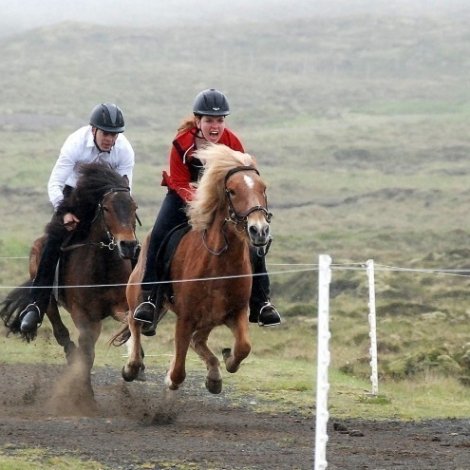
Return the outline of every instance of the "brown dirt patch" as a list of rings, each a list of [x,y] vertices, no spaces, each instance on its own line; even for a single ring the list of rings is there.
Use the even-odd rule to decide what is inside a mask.
[[[167,393],[163,385],[163,372],[147,374],[147,382],[124,383],[118,370],[96,367],[92,379],[96,402],[94,410],[85,401],[82,407],[70,404],[63,390],[65,366],[0,365],[0,446],[4,452],[14,453],[17,449],[35,447],[46,449],[49,455],[71,455],[100,462],[112,469],[152,468],[156,469],[181,468],[186,463],[189,468],[212,469],[312,469],[314,461],[314,417],[306,417],[296,412],[271,414],[259,413],[252,397],[233,402],[229,388],[216,396],[210,395],[204,388],[202,375],[189,375],[180,391]],[[329,440],[327,448],[328,469],[354,469],[461,470],[470,468],[470,420],[436,420],[419,423],[375,422],[356,420],[338,421],[331,417],[328,428]]]

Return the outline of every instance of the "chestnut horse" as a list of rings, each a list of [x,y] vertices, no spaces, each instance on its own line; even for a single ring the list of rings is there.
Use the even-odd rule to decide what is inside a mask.
[[[56,339],[63,347],[69,364],[78,364],[80,382],[87,394],[93,396],[90,377],[95,355],[95,345],[101,331],[103,319],[109,316],[121,321],[125,318],[127,310],[126,285],[132,269],[131,260],[137,256],[138,244],[135,232],[137,206],[130,193],[127,178],[121,176],[107,165],[93,163],[82,165],[76,187],[70,197],[70,203],[80,220],[79,226],[68,243],[62,249],[57,282],[59,286],[57,296],[51,295],[49,305],[46,313],[51,322]],[[30,280],[8,294],[2,305],[0,316],[11,333],[21,333],[19,315],[29,302]],[[58,305],[63,306],[70,314],[74,324],[78,330],[78,349],[70,338],[69,331],[61,320]],[[31,250],[29,270],[31,279],[35,276],[45,236],[35,241]],[[34,335],[24,338],[29,341],[34,339]]]
[[[233,373],[238,370],[241,362],[249,355],[251,348],[248,331],[248,312],[252,281],[252,269],[250,259],[250,246],[265,247],[270,239],[270,214],[267,209],[266,186],[256,168],[254,159],[250,155],[235,151],[224,145],[214,145],[197,151],[197,157],[204,163],[205,169],[194,198],[189,204],[188,213],[191,230],[184,235],[177,247],[170,267],[171,295],[165,297],[165,307],[176,314],[175,339],[175,353],[165,380],[171,390],[178,389],[185,379],[185,361],[189,344],[207,366],[206,388],[212,393],[221,393],[222,381],[219,360],[207,345],[208,337],[215,326],[226,325],[232,332],[235,338],[233,349],[227,348],[221,352],[227,371]],[[148,243],[148,236],[137,264],[130,277],[127,292],[129,311],[127,336],[132,338],[127,364],[123,367],[122,374],[126,381],[134,381],[143,365],[141,350],[141,324],[133,319],[132,313],[138,304]],[[124,329],[115,336],[125,340]]]

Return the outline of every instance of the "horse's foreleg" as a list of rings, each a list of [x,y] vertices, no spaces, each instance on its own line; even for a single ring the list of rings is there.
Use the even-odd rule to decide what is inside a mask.
[[[175,329],[175,354],[173,358],[169,369],[165,379],[165,382],[170,389],[174,390],[178,389],[185,379],[186,375],[185,366],[185,361],[191,338],[194,329],[192,324],[190,322],[183,320],[178,317]]]
[[[248,356],[251,351],[251,344],[249,339],[248,324],[248,320],[246,311],[244,311],[237,316],[234,322],[228,325],[232,332],[235,338],[235,342],[232,352],[228,347],[222,351],[223,357],[227,372],[233,373],[238,370],[241,362]]]
[[[79,333],[78,341],[80,353],[82,359],[85,366],[86,366],[89,372],[92,369],[95,357],[95,345],[98,339],[101,332],[101,322],[95,322],[87,324],[85,327],[78,327]]]
[[[208,371],[205,384],[208,391],[215,394],[220,393],[222,389],[222,378],[220,370],[220,363],[218,359],[209,348],[207,345],[207,341],[212,328],[210,329],[197,330],[192,336],[191,343],[192,348],[205,363]]]
[[[143,351],[141,341],[141,324],[134,320],[131,313],[129,313],[128,324],[131,335],[130,339],[128,341],[128,358],[127,362],[124,366],[121,373],[124,380],[130,382],[140,377],[144,368],[143,361]]]
[[[75,351],[76,353],[76,347],[75,343],[71,340],[69,331],[62,321],[57,304],[55,298],[51,297],[51,299],[46,313],[51,323],[53,329],[53,333],[59,345],[63,347],[66,357],[67,362],[69,365],[73,362],[74,356]]]
[[[78,406],[82,404],[87,404],[92,407],[94,406],[94,395],[91,383],[91,370],[94,362],[95,354],[95,344],[101,332],[101,322],[90,322],[84,312],[78,312],[76,309],[72,311],[72,317],[79,333],[78,340],[78,346],[74,360],[67,370],[66,376],[68,380],[68,388],[67,392],[69,399]]]

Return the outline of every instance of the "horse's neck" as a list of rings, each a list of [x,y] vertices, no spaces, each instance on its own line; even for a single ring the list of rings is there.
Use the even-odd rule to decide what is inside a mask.
[[[106,239],[108,238],[104,227],[102,222],[98,219],[94,220],[91,224],[88,231],[87,237],[90,242],[97,242],[104,241],[107,243]]]
[[[224,223],[226,217],[225,212],[216,215],[213,222],[207,230],[206,235],[207,245],[211,247],[219,247],[219,249],[226,244],[230,247],[230,251],[235,251],[242,253],[249,248],[247,233],[239,227],[230,222]]]

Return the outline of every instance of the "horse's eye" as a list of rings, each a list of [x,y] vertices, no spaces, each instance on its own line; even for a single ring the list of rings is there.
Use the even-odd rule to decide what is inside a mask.
[[[102,206],[103,211],[108,212],[109,212],[109,210],[106,206]]]
[[[227,191],[228,195],[232,197],[233,196],[235,195],[235,191],[231,189],[227,189]]]

